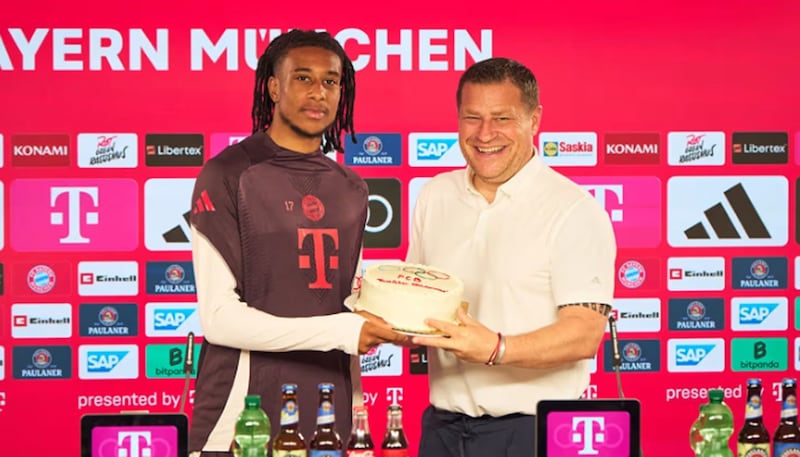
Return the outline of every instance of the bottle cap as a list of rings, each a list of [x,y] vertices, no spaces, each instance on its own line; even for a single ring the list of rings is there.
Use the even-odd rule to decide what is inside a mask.
[[[261,403],[261,399],[260,395],[254,395],[256,394],[252,395],[247,395],[245,398],[245,406],[251,408],[256,407],[260,407]]]
[[[287,383],[282,385],[282,391],[285,392],[296,392],[297,388],[297,385],[292,383]]]
[[[708,391],[709,399],[713,402],[720,402],[724,399],[724,394],[723,390],[719,389],[711,389]]]

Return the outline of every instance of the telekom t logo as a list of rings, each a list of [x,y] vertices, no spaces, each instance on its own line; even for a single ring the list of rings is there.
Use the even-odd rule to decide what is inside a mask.
[[[605,209],[608,211],[612,222],[623,222],[623,209],[610,209],[606,201],[607,194],[610,194],[616,197],[616,201],[619,205],[623,204],[623,185],[584,185],[583,187],[593,194],[598,203]]]
[[[131,251],[139,246],[139,190],[137,182],[132,179],[16,179],[11,182],[9,213],[10,242],[13,248],[23,252],[104,251]]]
[[[338,252],[339,244],[338,229],[332,229],[298,228],[298,249],[302,249],[306,238],[311,237],[312,243],[311,247],[312,255],[304,254],[299,254],[299,268],[304,269],[311,269],[311,259],[313,255],[316,277],[315,281],[309,284],[309,289],[328,289],[332,288],[332,284],[326,279],[326,260],[328,261],[331,269],[338,269],[339,258],[336,254],[326,258],[324,240],[326,237],[333,241],[334,249]]]
[[[399,404],[403,399],[403,387],[386,387],[386,399],[389,404]]]
[[[118,433],[118,457],[152,457],[151,438],[151,433],[146,431],[126,431]],[[140,438],[144,440],[144,446],[140,446]],[[126,440],[128,448],[124,448]]]
[[[602,176],[592,177],[573,177],[572,179],[591,194],[600,206],[606,210],[614,230],[617,246],[623,248],[647,248],[658,247],[661,242],[662,227],[661,204],[661,182],[659,178],[650,176],[622,176],[606,177]]]
[[[84,194],[90,197],[94,207],[97,208],[98,204],[98,187],[53,187],[50,191],[50,207],[56,207],[56,202],[61,195],[67,195],[67,206],[68,210],[66,223],[68,230],[66,237],[59,238],[61,243],[88,243],[90,240],[81,235],[81,195]],[[88,225],[97,225],[99,221],[99,213],[96,211],[87,211],[82,214],[85,218],[83,222]],[[64,212],[58,211],[52,211],[50,221],[52,225],[65,225]]]
[[[605,443],[605,421],[603,417],[579,416],[572,419],[572,442],[578,444],[582,444],[583,448],[577,452],[580,455],[596,455],[600,452],[594,448],[595,443]],[[594,428],[594,424],[598,424],[599,431],[595,433]]]

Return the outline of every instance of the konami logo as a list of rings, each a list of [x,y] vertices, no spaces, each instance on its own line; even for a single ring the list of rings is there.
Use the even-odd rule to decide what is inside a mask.
[[[605,137],[605,163],[615,165],[658,165],[660,162],[660,135],[657,133],[608,133]]]
[[[18,134],[12,136],[12,143],[11,162],[13,166],[70,166],[69,134]]]

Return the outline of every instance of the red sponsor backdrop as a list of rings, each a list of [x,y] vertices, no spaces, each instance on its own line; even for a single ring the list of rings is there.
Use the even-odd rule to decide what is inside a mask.
[[[596,132],[594,165],[558,168],[603,199],[619,238],[620,280],[617,297],[658,299],[657,331],[621,331],[621,338],[642,343],[627,349],[629,367],[641,368],[650,362],[652,371],[622,373],[625,395],[641,400],[644,455],[655,456],[690,455],[686,436],[701,399],[693,388],[730,387],[729,400],[740,427],[745,403],[738,388],[752,375],[765,379],[765,421],[771,430],[777,423],[779,405],[774,383],[796,371],[795,205],[798,78],[796,22],[800,7],[790,2],[671,2],[655,5],[638,2],[562,2],[556,5],[509,2],[493,4],[409,1],[402,4],[313,2],[300,5],[257,2],[187,2],[182,5],[148,1],[122,8],[99,3],[6,5],[0,22],[0,90],[3,102],[0,129],[3,141],[0,257],[5,278],[0,303],[0,345],[4,356],[0,384],[0,454],[12,456],[34,453],[79,454],[79,416],[91,412],[115,412],[123,409],[176,410],[184,380],[147,377],[144,350],[150,344],[182,344],[181,335],[150,337],[145,326],[146,303],[190,301],[193,295],[150,295],[145,285],[145,262],[190,261],[190,252],[155,242],[149,233],[184,227],[178,215],[162,229],[147,212],[146,182],[151,179],[194,178],[197,166],[171,166],[145,160],[147,134],[202,134],[208,158],[214,134],[249,131],[254,62],[273,32],[293,27],[326,29],[339,36],[359,69],[355,124],[359,132],[399,133],[402,145],[400,165],[355,167],[366,178],[398,178],[402,185],[400,245],[365,250],[367,259],[403,258],[408,242],[409,181],[414,177],[429,177],[447,167],[410,167],[409,133],[456,131],[454,94],[459,72],[478,56],[509,56],[530,65],[541,83],[544,132]],[[765,244],[668,244],[668,181],[672,176],[786,176],[789,187],[776,197],[778,235],[772,231]],[[733,360],[734,337],[762,337],[762,332],[734,333],[731,300],[735,296],[786,297],[786,327],[766,335],[783,341],[785,356],[778,369],[743,371]],[[366,377],[364,382],[374,434],[383,434],[386,405],[398,399],[405,407],[405,423],[412,446],[418,444],[420,415],[427,402],[427,377],[410,373],[408,351],[403,352],[402,375]],[[138,378],[101,381],[80,376],[78,346],[85,344],[139,344]],[[14,338],[11,306],[15,303],[71,303],[72,337]],[[79,336],[78,307],[86,303],[137,303],[139,335],[122,338]],[[103,288],[80,295],[78,263],[84,261],[138,261],[138,296],[106,296]],[[678,167],[667,156],[668,132],[724,132],[724,165]],[[721,289],[668,291],[669,257],[721,257],[727,272]],[[138,135],[117,168],[78,167],[78,135],[94,132]],[[732,291],[733,257],[786,257],[785,279],[773,290]],[[733,132],[781,132],[788,137],[788,158],[765,164],[738,164],[731,154]],[[672,298],[723,298],[726,313],[716,329],[671,330],[668,301]],[[14,354],[29,356],[28,347],[70,347],[69,379],[19,379]],[[722,367],[681,365],[670,350],[669,339],[714,337],[725,341]],[[55,150],[45,156],[12,155],[16,135],[68,135],[68,166]],[[601,347],[588,396],[613,398],[618,391]],[[32,267],[47,263],[60,278],[50,293],[33,292],[26,283]],[[658,153],[612,149],[606,158],[606,133],[627,142],[644,133],[642,148],[657,134]],[[97,206],[98,217],[79,213],[81,224],[69,227],[67,196],[84,207]],[[120,188],[106,200],[74,189],[82,186]],[[88,239],[86,249],[58,240],[78,233]],[[166,192],[158,199],[189,210],[189,203]],[[52,197],[56,184],[73,189],[60,199]],[[39,274],[36,286],[48,288],[48,276]],[[697,199],[711,192],[698,184]],[[636,317],[625,328],[636,330]],[[654,339],[659,349],[647,353]],[[643,275],[632,260],[646,268]]]

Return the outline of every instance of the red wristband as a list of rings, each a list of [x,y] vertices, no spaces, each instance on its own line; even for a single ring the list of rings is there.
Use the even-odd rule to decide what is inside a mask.
[[[488,360],[485,364],[488,366],[492,366],[495,365],[501,345],[502,341],[502,333],[497,331],[497,337],[498,337],[496,345]]]

